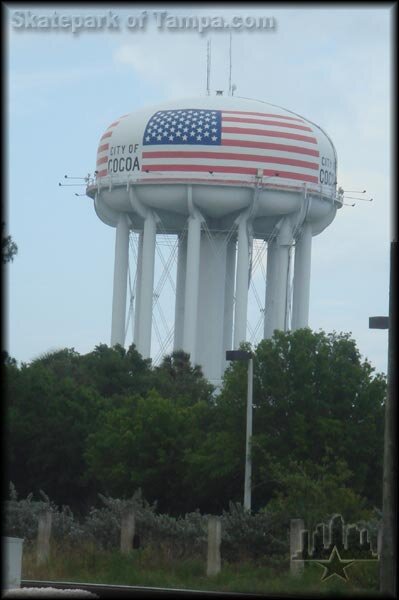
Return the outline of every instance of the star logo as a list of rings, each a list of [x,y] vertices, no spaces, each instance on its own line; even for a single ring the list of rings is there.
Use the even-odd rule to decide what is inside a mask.
[[[356,561],[350,560],[345,560],[341,559],[340,555],[336,546],[334,546],[332,551],[328,560],[322,561],[314,561],[324,567],[324,572],[321,581],[324,581],[330,577],[336,575],[346,581],[348,578],[346,574],[345,569]]]
[[[347,582],[349,578],[345,570],[355,562],[373,562],[379,560],[379,554],[374,552],[369,537],[369,531],[365,528],[360,529],[356,524],[345,525],[341,514],[335,514],[330,520],[328,528],[329,534],[323,522],[318,524],[311,535],[311,531],[304,529],[300,531],[299,550],[290,558],[294,561],[298,560],[304,562],[315,562],[323,567],[324,571],[320,581],[324,581],[335,575]],[[314,543],[309,545],[310,537]]]

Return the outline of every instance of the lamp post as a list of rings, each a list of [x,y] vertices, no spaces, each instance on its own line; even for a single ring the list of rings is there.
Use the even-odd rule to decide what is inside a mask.
[[[250,443],[252,435],[253,381],[253,356],[251,352],[242,350],[234,350],[232,351],[226,351],[226,360],[231,361],[248,361],[247,403],[246,424],[246,440],[245,463],[244,490],[244,509],[251,511],[251,487],[252,467]]]
[[[397,259],[397,239],[391,241],[390,267],[389,302],[389,316],[369,317],[369,329],[388,329],[388,346],[387,395],[385,409],[384,452],[383,463],[383,503],[382,542],[380,568],[380,593],[396,596],[396,585],[397,523],[397,453],[395,429],[397,413],[397,365],[394,350],[396,340],[397,320],[397,289],[394,278],[398,268]]]

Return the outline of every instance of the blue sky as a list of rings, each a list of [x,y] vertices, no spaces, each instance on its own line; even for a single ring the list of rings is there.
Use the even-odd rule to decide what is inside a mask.
[[[8,228],[20,251],[7,270],[7,348],[17,360],[27,362],[47,351],[67,346],[85,354],[97,344],[110,342],[114,231],[96,217],[91,198],[73,195],[85,189],[57,186],[65,174],[79,176],[94,172],[98,138],[114,118],[143,106],[175,98],[205,95],[206,41],[212,39],[211,90],[224,89],[227,94],[229,36],[225,31],[157,30],[152,14],[156,6],[111,7],[121,20],[120,31],[83,31],[76,35],[68,31],[14,29],[11,20],[15,11],[30,10],[32,14],[94,15],[109,11],[103,4],[73,8],[56,4],[20,6],[9,5],[7,90],[8,102]],[[295,111],[326,129],[338,153],[338,184],[349,191],[366,189],[373,202],[357,202],[355,207],[343,207],[330,227],[313,239],[310,326],[316,330],[352,332],[361,353],[379,371],[387,371],[387,331],[368,330],[368,316],[387,314],[388,304],[391,179],[391,32],[392,8],[364,5],[356,8],[288,6],[266,4],[250,6],[161,6],[171,15],[273,16],[277,26],[275,31],[242,30],[233,32],[233,81],[237,87],[236,95],[264,100]],[[150,14],[146,28],[130,31],[124,25],[129,15],[139,15],[145,9]],[[168,321],[173,316],[172,298],[165,296],[163,304]],[[253,326],[259,318],[251,298],[249,319]]]

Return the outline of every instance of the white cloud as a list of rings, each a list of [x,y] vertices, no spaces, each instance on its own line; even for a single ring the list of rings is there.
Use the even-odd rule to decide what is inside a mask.
[[[18,94],[23,94],[28,92],[50,90],[54,92],[58,87],[69,86],[99,75],[103,75],[110,70],[109,67],[99,66],[88,69],[87,65],[75,67],[43,69],[39,67],[37,70],[23,71],[10,71],[10,88],[13,93]]]
[[[197,39],[192,49],[187,47],[187,38],[172,38],[161,34],[158,39],[151,36],[138,40],[120,45],[114,52],[113,56],[114,62],[132,68],[137,76],[161,90],[165,97],[172,98],[196,95],[205,89],[204,44],[199,44]],[[203,70],[203,77],[198,75]]]

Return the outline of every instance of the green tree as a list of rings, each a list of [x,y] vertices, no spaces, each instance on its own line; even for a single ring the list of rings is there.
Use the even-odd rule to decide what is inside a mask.
[[[267,465],[274,460],[288,473],[290,460],[321,462],[328,455],[332,461],[344,460],[351,474],[349,484],[356,493],[367,498],[370,504],[380,505],[381,469],[383,434],[383,406],[386,388],[385,376],[375,373],[367,361],[362,361],[354,340],[347,334],[312,332],[309,328],[285,333],[276,331],[272,339],[262,341],[256,348],[254,362],[253,471],[254,505],[259,507],[273,497],[275,486],[268,474]],[[231,419],[245,421],[246,379],[244,375],[245,366],[235,362],[225,374],[225,384],[220,400],[228,410]],[[240,443],[240,455],[244,457],[244,439]]]
[[[90,471],[99,481],[108,495],[127,497],[140,487],[149,502],[157,501],[159,509],[174,514],[187,509],[187,491],[185,487],[185,451],[192,424],[192,415],[193,407],[182,407],[170,400],[163,398],[153,389],[146,397],[120,398],[117,407],[115,404],[102,414],[97,431],[89,436],[87,449],[85,454]]]
[[[128,350],[101,344],[82,357],[72,348],[41,355],[29,365],[18,366],[15,361],[3,353],[3,367],[7,382],[7,430],[9,434],[9,477],[23,494],[43,489],[59,503],[69,502],[74,508],[77,498],[87,505],[98,490],[113,496],[129,496],[140,486],[149,502],[158,501],[160,509],[176,514],[200,508],[203,512],[220,512],[228,509],[230,502],[243,502],[246,414],[247,363],[233,362],[226,371],[222,390],[218,395],[185,353],[174,352],[155,368],[139,354],[133,344]],[[333,501],[345,507],[365,498],[368,506],[381,506],[383,419],[386,382],[360,354],[349,334],[327,334],[303,329],[291,333],[275,332],[272,339],[262,341],[254,351],[254,404],[252,449],[253,463],[253,507],[256,511],[271,502],[286,506],[298,506],[300,489],[309,488],[316,499],[333,498],[332,489],[336,483],[339,493]],[[322,472],[311,468],[312,464],[322,466]]]
[[[189,354],[182,351],[175,351],[170,354],[165,356],[160,366],[154,368],[153,377],[154,387],[163,397],[172,398],[179,401],[184,405],[193,405],[200,401],[211,402],[214,388],[204,377],[201,367],[197,365],[191,366]]]
[[[18,247],[16,243],[15,243],[10,235],[5,235],[5,224],[6,223],[2,222],[2,263],[5,264],[9,262],[14,260],[14,258],[18,251]]]
[[[362,520],[367,521],[372,518],[374,512],[366,507],[366,500],[357,494],[348,485],[351,475],[345,462],[340,460],[335,461],[327,457],[320,463],[315,463],[309,460],[304,462],[289,461],[289,470],[276,463],[270,466],[276,490],[274,496],[267,504],[267,511],[273,514],[288,527],[291,518],[303,518],[307,529],[312,530],[319,522],[326,522],[335,514],[340,514],[346,523],[352,523]]]
[[[59,378],[38,361],[31,366],[23,365],[20,370],[14,365],[7,366],[7,398],[8,404],[6,434],[7,438],[9,478],[14,481],[21,493],[38,492],[41,488],[58,503],[66,503],[81,509],[92,490],[92,482],[86,478],[86,467],[83,455],[87,435],[94,430],[97,416],[102,406],[102,399],[93,389],[76,383],[73,379],[66,377]]]
[[[211,426],[209,432],[203,431],[196,445],[186,449],[186,464],[187,468],[185,474],[187,485],[191,490],[196,499],[195,507],[200,508],[204,512],[217,514],[228,509],[230,501],[243,503],[244,466],[241,454],[242,446],[235,432],[224,429],[218,431]]]
[[[201,433],[196,442],[190,445],[186,452],[187,472],[186,476],[190,481],[190,485],[198,500],[202,511],[217,513],[228,509],[230,502],[243,502],[244,460],[246,423],[245,419],[246,411],[246,403],[247,367],[246,363],[237,362],[232,364],[226,372],[224,386],[220,394],[214,398],[208,414],[206,423],[201,429]],[[248,350],[249,346],[244,344],[243,348]]]
[[[133,344],[126,351],[120,344],[110,348],[105,344],[100,344],[91,352],[81,357],[80,364],[80,380],[87,385],[93,386],[101,396],[109,398],[115,395],[141,394],[147,392],[152,386],[151,359],[143,359]]]

